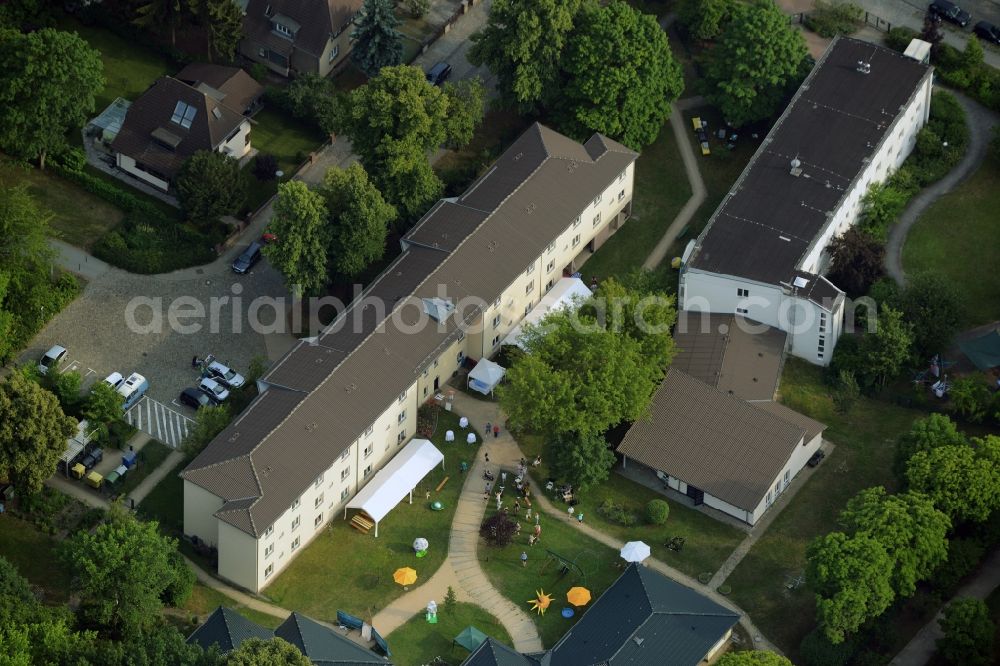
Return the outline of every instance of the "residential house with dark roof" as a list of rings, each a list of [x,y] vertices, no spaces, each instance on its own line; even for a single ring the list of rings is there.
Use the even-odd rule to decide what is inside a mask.
[[[364,0],[249,0],[244,8],[243,37],[240,43],[240,53],[248,59],[265,65],[273,71],[284,76],[295,74],[314,74],[325,76],[343,63],[350,52],[352,24]]]
[[[692,666],[711,660],[723,651],[739,616],[725,607],[645,566],[631,563],[617,580],[585,611],[583,615],[551,649],[544,653],[522,655],[489,638],[463,662],[463,666],[663,666]]]
[[[885,181],[913,150],[918,132],[928,120],[933,78],[931,67],[889,49],[841,36],[828,47],[697,239],[684,252],[677,300],[682,309],[737,314],[787,332],[789,352],[818,365],[828,365],[844,323],[845,294],[823,276],[829,264],[827,248],[831,240],[854,225],[862,211],[862,199],[871,185]]]
[[[669,487],[690,498],[695,505],[706,505],[753,526],[782,493],[821,445],[824,425],[773,401],[751,402],[693,377],[672,366],[653,397],[648,418],[635,421],[617,447],[625,466],[639,463],[653,470]]]
[[[197,151],[214,150],[239,160],[251,152],[251,125],[248,117],[257,108],[264,89],[243,71],[237,68],[201,64],[188,66],[175,77],[164,76],[159,79],[129,106],[121,127],[111,144],[118,168],[164,191],[168,191],[182,164]]]
[[[402,253],[315,339],[298,343],[259,380],[260,395],[184,469],[184,531],[218,548],[218,575],[244,588],[260,592],[415,434],[418,407],[436,394],[466,360],[493,356],[501,342],[560,278],[575,271],[580,262],[628,221],[630,214],[636,152],[598,134],[582,144],[535,123],[461,196],[437,202],[402,240]]]
[[[313,664],[338,664],[346,666],[391,666],[389,659],[358,644],[334,630],[296,612],[292,612],[287,619],[273,631],[260,626],[228,608],[220,606],[187,639],[187,643],[199,645],[206,650],[215,645],[223,655],[235,650],[245,641],[251,638],[269,640],[278,637],[296,646]]]

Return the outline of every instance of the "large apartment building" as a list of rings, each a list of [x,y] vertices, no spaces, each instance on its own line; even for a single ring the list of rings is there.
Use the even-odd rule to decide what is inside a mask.
[[[501,342],[561,276],[575,271],[580,260],[610,237],[630,217],[636,152],[597,134],[582,145],[538,124],[526,131],[461,197],[439,201],[402,240],[402,254],[316,339],[300,342],[260,379],[260,396],[184,470],[184,532],[218,547],[218,575],[254,593],[264,588],[414,434],[418,407],[436,393],[466,360],[492,356]]]
[[[737,314],[788,332],[788,352],[819,365],[828,364],[844,324],[845,294],[826,278],[829,242],[855,224],[862,210],[862,198],[872,184],[884,182],[913,150],[918,132],[928,120],[932,85],[932,70],[928,65],[872,43],[842,37],[835,39],[798,90],[698,239],[685,250],[677,300],[683,309]]]

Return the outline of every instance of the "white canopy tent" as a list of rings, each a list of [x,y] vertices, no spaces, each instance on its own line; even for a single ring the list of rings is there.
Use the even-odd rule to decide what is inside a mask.
[[[485,395],[491,394],[496,385],[500,382],[505,373],[505,368],[483,357],[468,375],[468,387]]]
[[[576,307],[584,300],[592,296],[592,292],[579,278],[567,277],[559,280],[517,326],[512,329],[502,342],[503,345],[515,345],[523,349],[522,338],[524,324],[538,324],[548,313],[553,312],[569,307]]]
[[[378,524],[401,500],[409,495],[409,503],[412,503],[412,492],[416,485],[439,463],[443,466],[444,454],[427,439],[413,439],[382,468],[345,507],[344,517],[347,518],[347,509],[361,509],[375,522],[375,536],[378,537]]]

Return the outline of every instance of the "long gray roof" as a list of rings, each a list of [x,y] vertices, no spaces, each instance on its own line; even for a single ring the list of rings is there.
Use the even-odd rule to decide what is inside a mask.
[[[239,647],[242,642],[251,638],[259,638],[263,640],[269,640],[273,635],[271,631],[245,618],[237,612],[220,605],[188,638],[187,643],[196,644],[207,650],[213,645],[217,645],[221,653],[225,654]]]
[[[423,316],[422,299],[445,295],[455,303],[470,296],[490,305],[562,231],[638,156],[635,152],[598,134],[582,145],[537,123],[527,130],[463,196],[432,208],[404,239],[404,251],[358,299],[314,343],[300,342],[261,379],[268,388],[181,473],[183,477],[227,501],[216,517],[256,537],[264,531],[318,476],[334,462],[461,332],[455,315],[439,326],[429,325],[410,332]],[[463,313],[469,323],[481,310],[472,308]]]
[[[800,415],[792,420],[785,411],[764,409],[764,403],[752,403],[714,388],[672,367],[654,395],[650,409],[650,418],[633,424],[617,448],[619,452],[652,468],[660,470],[734,506],[749,511],[756,509],[798,445],[808,434],[821,432],[826,426]]]
[[[733,188],[702,233],[688,264],[693,268],[775,284],[792,281],[796,269],[828,221],[827,214],[835,209],[887,135],[893,122],[931,71],[929,67],[894,51],[854,39],[838,37],[820,59]],[[801,162],[802,175],[790,175],[793,158]],[[858,60],[871,64],[870,74],[858,71]]]

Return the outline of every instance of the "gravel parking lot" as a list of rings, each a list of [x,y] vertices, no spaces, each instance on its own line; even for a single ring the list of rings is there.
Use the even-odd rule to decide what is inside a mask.
[[[253,356],[267,355],[268,347],[286,349],[292,338],[287,334],[271,334],[278,344],[265,345],[265,335],[249,326],[248,307],[257,297],[288,298],[281,276],[262,259],[248,275],[235,275],[223,261],[205,267],[162,276],[140,276],[109,268],[91,279],[82,295],[48,324],[21,357],[21,362],[34,362],[54,343],[68,348],[68,358],[62,367],[79,371],[88,385],[116,371],[126,376],[133,372],[141,373],[151,383],[147,396],[182,414],[192,416],[194,411],[175,402],[180,389],[197,384],[200,372],[192,367],[192,356],[203,358],[210,353],[239,372],[245,373]],[[200,330],[175,330],[170,324],[169,307],[180,298],[185,299],[180,314],[201,304],[205,318],[175,318],[180,324],[200,325]],[[273,324],[276,318],[274,307],[259,308],[258,318],[262,324]],[[133,308],[131,320],[148,328],[140,331],[128,324],[129,304],[139,297],[144,304]],[[161,313],[162,327],[155,331],[153,309]],[[214,298],[218,327],[210,326]],[[234,309],[240,311],[234,319]]]

